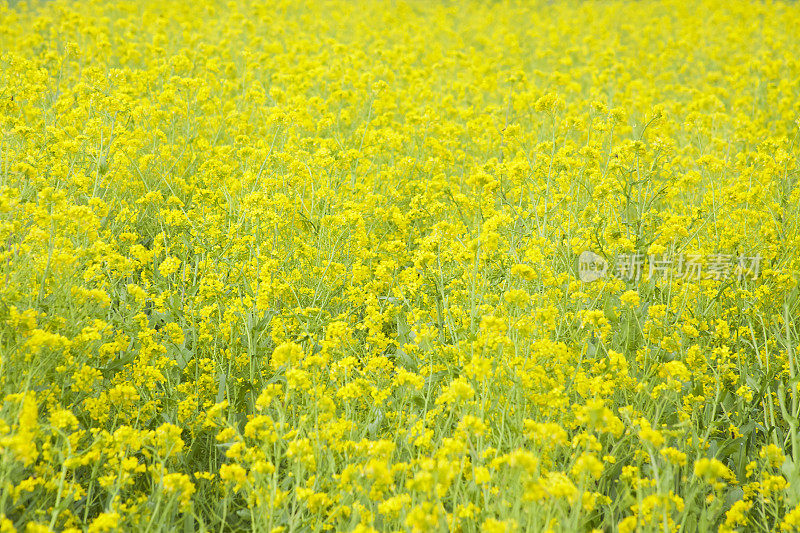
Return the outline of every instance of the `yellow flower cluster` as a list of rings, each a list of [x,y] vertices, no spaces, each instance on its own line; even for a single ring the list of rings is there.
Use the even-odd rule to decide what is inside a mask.
[[[613,0],[599,3],[501,0],[497,2],[229,0],[61,0],[0,3],[0,531],[417,531],[800,531],[800,193],[800,6],[795,2]]]

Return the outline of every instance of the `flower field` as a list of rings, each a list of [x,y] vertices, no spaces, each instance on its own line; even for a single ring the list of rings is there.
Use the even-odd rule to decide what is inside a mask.
[[[90,531],[429,532],[800,531],[800,38],[800,5],[794,2],[652,1],[569,2],[384,0],[275,1],[33,0],[0,5],[0,532]]]

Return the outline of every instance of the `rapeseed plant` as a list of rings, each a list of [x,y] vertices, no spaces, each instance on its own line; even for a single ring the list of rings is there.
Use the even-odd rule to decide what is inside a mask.
[[[800,67],[800,8],[793,2],[648,1],[574,2],[293,2],[139,0],[0,2],[0,531],[422,531],[800,531],[800,408],[798,334]],[[592,258],[591,279],[582,275],[581,257]]]

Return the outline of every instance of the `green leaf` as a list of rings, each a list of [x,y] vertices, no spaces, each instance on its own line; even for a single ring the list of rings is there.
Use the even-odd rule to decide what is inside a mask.
[[[227,390],[227,373],[220,371],[219,376],[219,383],[218,390],[216,398],[216,402],[219,403],[225,399]]]

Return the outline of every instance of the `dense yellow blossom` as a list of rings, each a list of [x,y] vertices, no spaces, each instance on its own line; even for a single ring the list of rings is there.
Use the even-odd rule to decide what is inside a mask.
[[[350,1],[0,0],[0,531],[464,531],[800,531],[800,235],[800,7],[794,2],[612,0],[608,2],[364,0]]]

